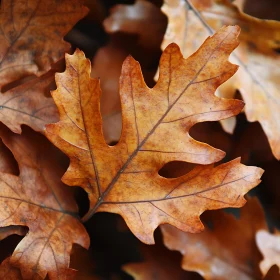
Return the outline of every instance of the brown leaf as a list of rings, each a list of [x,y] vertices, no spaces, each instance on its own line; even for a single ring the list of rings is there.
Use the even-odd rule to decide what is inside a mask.
[[[279,94],[280,56],[276,51],[280,46],[280,23],[272,20],[262,20],[252,17],[241,12],[228,0],[207,0],[203,1],[195,0],[188,1],[182,0],[166,0],[162,9],[168,15],[169,23],[164,41],[161,48],[165,48],[170,42],[175,42],[182,48],[183,54],[186,57],[196,50],[209,34],[212,34],[212,29],[217,30],[224,25],[233,24],[237,24],[241,26],[240,45],[232,56],[232,61],[240,65],[240,67],[236,75],[219,90],[218,94],[223,97],[232,98],[237,88],[246,102],[245,111],[248,120],[252,122],[256,121],[260,122],[267,136],[274,155],[277,159],[280,159],[280,135]],[[224,127],[226,131],[232,132],[234,127],[234,122],[232,123],[226,123]],[[193,9],[192,3],[196,9]]]
[[[199,275],[195,273],[185,271],[180,268],[180,261],[179,257],[175,252],[169,251],[161,245],[160,247],[158,244],[154,246],[150,246],[144,245],[141,247],[141,251],[144,257],[144,261],[137,263],[130,263],[123,266],[122,268],[125,272],[129,274],[136,280],[156,280],[154,279],[167,280],[173,279],[180,280],[189,280],[202,279]]]
[[[183,256],[182,269],[199,272],[205,279],[222,280],[234,279],[239,280],[260,279],[260,272],[258,266],[261,257],[255,242],[255,235],[258,230],[267,228],[264,213],[260,204],[256,198],[254,199],[249,199],[247,203],[241,210],[241,215],[240,219],[236,219],[232,214],[227,214],[222,211],[218,211],[208,214],[208,222],[213,222],[213,230],[207,227],[204,232],[197,234],[184,233],[169,225],[165,225],[161,226],[165,245],[171,250],[175,250],[180,251]]]
[[[118,93],[119,81],[119,77],[121,73],[121,67],[124,60],[128,54],[123,48],[117,47],[114,43],[110,42],[107,46],[100,48],[97,52],[93,60],[92,64],[92,68],[91,77],[99,77],[101,85],[102,91],[100,108],[103,119],[103,131],[105,140],[108,144],[116,142],[119,140],[121,132],[121,108],[120,99]]]
[[[105,19],[103,23],[106,32],[111,33],[122,32],[130,34],[137,34],[139,37],[139,43],[143,46],[150,48],[158,48],[162,40],[163,35],[166,27],[166,19],[158,7],[148,1],[144,0],[138,0],[132,5],[128,5],[120,4],[116,5],[112,8],[110,12],[110,16]]]
[[[56,62],[64,56],[64,53],[70,49],[70,44],[62,40],[64,36],[68,33],[78,20],[85,16],[87,12],[87,8],[83,6],[80,0],[63,0],[59,1],[47,0],[26,0],[18,1],[2,0],[1,5],[0,23],[1,25],[0,37],[1,41],[0,52],[0,88],[5,85],[26,76],[34,74],[40,76],[49,70],[52,64]]]
[[[1,279],[10,280],[23,280],[23,279],[21,275],[20,271],[18,268],[14,267],[10,264],[10,258],[7,258],[7,259],[3,261],[0,267],[0,277]],[[41,278],[37,277],[39,278],[34,278],[34,280],[40,280]]]
[[[261,230],[257,232],[256,236],[256,240],[258,247],[260,250],[264,258],[260,264],[260,268],[264,276],[268,273],[269,269],[274,265],[277,265],[279,270],[279,276],[277,277],[280,277],[280,233],[276,231],[275,235],[270,233],[265,230]]]
[[[59,119],[57,109],[51,97],[47,97],[49,94],[51,85],[54,81],[54,73],[49,73],[41,77],[33,79],[4,93],[5,94],[0,93],[0,121],[10,128],[14,133],[21,133],[21,125],[25,124],[31,127],[33,130],[43,132],[46,123],[54,122]]]
[[[45,278],[48,272],[49,279],[71,279],[69,277],[74,274],[74,271],[68,268],[70,260],[70,254],[73,243],[77,243],[86,248],[89,246],[89,238],[86,231],[77,216],[77,207],[69,189],[61,183],[60,179],[63,171],[55,159],[57,151],[53,149],[47,141],[40,135],[33,133],[28,133],[24,132],[22,136],[11,133],[7,128],[1,127],[0,134],[2,139],[5,144],[12,152],[19,165],[20,175],[16,176],[6,173],[0,173],[0,208],[2,209],[0,215],[0,227],[7,227],[12,225],[23,226],[27,226],[29,231],[16,248],[10,260],[13,265],[20,268],[24,279],[33,279],[38,276]]]
[[[131,56],[125,60],[120,79],[120,93],[122,108],[122,134],[117,146],[107,146],[102,133],[102,123],[99,102],[101,92],[98,79],[90,79],[90,63],[78,49],[73,56],[66,55],[66,71],[56,75],[57,90],[52,94],[60,114],[60,122],[46,126],[47,137],[57,146],[70,157],[70,165],[62,180],[69,185],[82,187],[89,193],[90,209],[84,221],[96,212],[105,211],[119,214],[123,216],[131,231],[142,241],[149,244],[154,243],[153,233],[158,224],[169,223],[185,231],[198,232],[204,228],[198,216],[206,210],[228,207],[241,207],[245,203],[244,194],[259,183],[262,172],[260,168],[243,166],[238,159],[214,168],[213,166],[199,166],[186,175],[171,179],[160,177],[158,172],[163,165],[171,161],[183,161],[202,164],[209,164],[217,161],[224,157],[224,152],[194,140],[188,133],[189,129],[198,122],[219,120],[236,114],[243,108],[243,102],[238,100],[220,99],[213,94],[216,88],[235,73],[237,66],[227,62],[229,54],[237,46],[238,27],[224,27],[206,41],[198,51],[186,60],[182,56],[177,45],[171,44],[163,53],[160,64],[160,75],[158,83],[151,89],[147,87],[143,79],[139,64]]]

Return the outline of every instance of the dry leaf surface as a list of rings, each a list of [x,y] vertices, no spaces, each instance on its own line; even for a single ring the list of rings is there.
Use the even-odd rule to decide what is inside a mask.
[[[171,42],[175,42],[182,48],[183,54],[186,57],[195,51],[207,37],[212,33],[212,29],[216,30],[225,25],[232,24],[237,24],[241,26],[240,45],[232,56],[232,62],[237,63],[240,67],[236,75],[220,88],[218,94],[224,97],[230,98],[234,95],[236,88],[240,91],[246,104],[245,111],[248,120],[252,122],[256,121],[260,122],[268,138],[273,153],[276,158],[280,160],[280,134],[279,95],[280,55],[276,51],[280,46],[280,23],[272,20],[263,20],[252,17],[242,12],[228,0],[208,0],[204,1],[196,0],[187,1],[183,0],[166,0],[162,9],[169,19],[169,23],[165,37],[162,46],[164,48]],[[229,123],[228,119],[223,124],[226,131],[232,132],[236,122],[232,118]]]
[[[0,227],[9,227],[13,225],[28,227],[29,231],[16,248],[10,259],[11,264],[21,269],[22,279],[37,279],[39,276],[44,279],[48,273],[49,279],[71,279],[69,277],[74,274],[74,271],[68,268],[70,261],[70,254],[73,243],[77,243],[86,248],[89,246],[89,238],[86,231],[80,222],[77,215],[77,207],[70,191],[66,186],[61,183],[60,179],[63,172],[55,159],[56,152],[42,136],[34,133],[19,135],[11,133],[7,128],[1,127],[0,135],[4,143],[12,152],[19,165],[20,174],[17,176],[1,172],[0,175],[0,206],[2,210],[0,214]],[[14,230],[9,230],[10,234],[15,233]]]
[[[198,51],[185,61],[177,45],[171,44],[163,53],[160,64],[160,75],[158,83],[151,89],[146,86],[138,63],[131,56],[125,60],[120,79],[120,94],[122,109],[122,134],[117,146],[107,146],[102,131],[102,122],[99,105],[101,92],[98,79],[90,79],[90,63],[78,49],[73,56],[66,55],[66,71],[56,75],[57,90],[52,94],[59,110],[60,122],[48,125],[46,131],[47,137],[66,154],[70,157],[71,163],[62,179],[67,185],[81,186],[88,192],[90,201],[90,210],[83,220],[87,219],[96,212],[103,211],[120,214],[125,220],[131,231],[142,241],[149,244],[154,243],[153,233],[158,224],[169,223],[185,231],[198,232],[204,228],[198,216],[206,210],[228,207],[242,207],[245,201],[243,195],[259,183],[262,172],[260,168],[243,166],[238,159],[214,168],[213,165],[197,167],[189,173],[178,178],[166,178],[159,176],[158,172],[163,165],[171,161],[183,161],[202,164],[208,164],[218,161],[224,157],[224,152],[203,143],[194,140],[188,133],[189,129],[198,122],[219,120],[237,114],[243,107],[243,101],[222,99],[214,95],[216,88],[235,73],[237,66],[228,62],[228,57],[237,44],[238,27],[224,27],[206,41]]]
[[[274,265],[277,265],[279,270],[278,269],[279,273],[278,277],[280,277],[280,235],[279,231],[274,234],[272,234],[265,230],[259,230],[256,236],[256,240],[258,247],[260,250],[264,258],[260,264],[260,268],[264,276],[268,273],[269,269]]]
[[[1,42],[0,51],[0,88],[5,85],[26,76],[34,74],[38,76],[42,75],[50,69],[52,64],[56,62],[64,56],[64,53],[70,49],[70,44],[64,41],[63,38],[80,19],[85,16],[87,12],[87,8],[82,5],[82,1],[78,0],[63,0],[59,1],[47,0],[23,0],[19,1],[3,0],[1,3],[0,22],[1,26],[0,35]]]
[[[232,214],[228,214],[222,211],[217,211],[213,213],[208,213],[207,221],[212,223],[213,229],[207,227],[204,232],[196,234],[185,233],[169,225],[162,225],[161,228],[164,238],[165,245],[171,250],[175,250],[180,251],[183,256],[182,269],[199,272],[205,279],[218,280],[216,279],[225,280],[229,279],[236,280],[250,280],[261,279],[261,274],[258,267],[261,257],[255,242],[255,236],[257,231],[261,229],[266,229],[267,227],[263,210],[257,199],[249,199],[247,203],[241,210],[241,215],[240,219],[236,219]]]
[[[58,120],[58,114],[57,109],[49,93],[50,91],[51,85],[54,81],[54,73],[49,73],[39,78],[36,78],[27,82],[4,93],[0,93],[0,121],[16,133],[21,133],[21,125],[25,124],[31,127],[33,130],[43,132],[45,124]]]

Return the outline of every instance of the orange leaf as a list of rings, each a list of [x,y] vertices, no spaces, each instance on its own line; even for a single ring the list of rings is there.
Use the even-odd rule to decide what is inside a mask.
[[[265,276],[273,265],[277,265],[279,270],[279,275],[280,273],[280,234],[278,231],[274,234],[269,233],[265,230],[260,230],[256,235],[256,241],[259,248],[264,258],[260,264],[260,268],[264,276]],[[277,276],[280,277],[280,275]]]
[[[158,224],[169,223],[185,231],[198,232],[204,229],[199,217],[204,210],[228,207],[241,207],[245,202],[243,195],[258,184],[262,169],[241,165],[238,159],[214,168],[212,165],[198,167],[189,173],[178,178],[163,178],[158,173],[161,167],[171,161],[183,161],[202,164],[209,164],[217,161],[224,157],[224,152],[194,140],[188,133],[191,127],[198,122],[219,120],[237,114],[243,107],[243,102],[238,100],[220,99],[213,94],[216,88],[235,73],[238,68],[227,61],[229,54],[237,45],[238,27],[224,27],[212,37],[207,39],[200,49],[185,61],[177,45],[171,44],[163,53],[160,64],[160,75],[158,83],[151,89],[147,87],[143,79],[139,64],[130,56],[124,62],[120,79],[120,93],[122,109],[122,134],[117,146],[107,146],[103,136],[99,101],[101,93],[99,80],[90,78],[90,63],[78,49],[73,56],[66,55],[66,71],[56,75],[57,90],[52,94],[60,114],[60,122],[46,126],[47,137],[57,146],[70,157],[71,163],[62,179],[67,185],[81,186],[88,192],[90,201],[90,210],[84,221],[96,212],[104,211],[121,214],[132,232],[142,241],[149,244],[154,243],[153,233]]]
[[[21,133],[21,125],[26,124],[36,131],[44,132],[43,131],[45,124],[58,120],[58,112],[52,98],[44,95],[49,95],[50,87],[54,80],[54,73],[49,73],[41,77],[34,79],[8,91],[3,94],[0,94],[0,121],[10,128],[14,133]]]
[[[163,49],[171,42],[175,42],[182,48],[183,54],[186,57],[196,50],[209,34],[213,33],[212,29],[217,30],[224,25],[232,24],[237,24],[241,26],[240,45],[232,56],[232,61],[240,65],[237,74],[220,88],[218,95],[223,97],[230,98],[234,96],[236,89],[240,91],[246,104],[245,109],[246,116],[250,122],[259,121],[261,124],[268,138],[273,153],[276,158],[280,160],[280,128],[279,121],[280,117],[279,102],[279,92],[280,56],[276,51],[280,46],[280,22],[269,20],[264,20],[258,19],[243,13],[228,0],[166,0],[162,9],[167,15],[169,19],[169,23],[165,37],[162,46]],[[225,130],[229,132],[233,131],[235,123],[232,119],[230,123],[225,119],[224,126]]]
[[[213,222],[213,229],[208,228],[203,232],[196,235],[182,232],[171,226],[167,225],[161,226],[165,245],[171,250],[175,250],[180,251],[183,256],[182,269],[199,272],[205,279],[218,279],[222,280],[233,279],[247,280],[260,279],[261,277],[258,265],[261,257],[257,247],[254,241],[257,230],[267,228],[263,210],[257,199],[250,199],[241,211],[241,215],[240,219],[236,219],[233,215],[221,211],[208,214],[208,222]]]
[[[2,0],[1,5],[0,22],[1,26],[0,37],[1,42],[0,49],[0,88],[5,85],[26,76],[34,74],[40,76],[49,70],[52,64],[56,62],[63,57],[64,53],[69,50],[70,44],[62,40],[62,39],[81,18],[85,16],[87,12],[87,8],[82,5],[80,0],[64,0],[60,1],[46,0],[28,0],[18,1]]]
[[[12,152],[19,165],[20,173],[18,177],[7,173],[0,172],[0,208],[2,209],[0,213],[0,227],[8,227],[12,225],[23,226],[27,226],[29,231],[16,248],[10,260],[11,264],[21,269],[21,272],[24,279],[35,279],[38,275],[44,279],[48,273],[49,279],[69,279],[68,276],[72,275],[74,271],[68,268],[70,260],[70,254],[73,243],[77,243],[86,248],[89,246],[89,238],[85,229],[78,219],[77,207],[69,189],[62,184],[60,179],[63,172],[55,159],[57,151],[53,149],[47,141],[40,135],[33,133],[29,134],[25,132],[21,135],[17,135],[12,133],[5,128],[1,126],[0,135],[4,143]]]

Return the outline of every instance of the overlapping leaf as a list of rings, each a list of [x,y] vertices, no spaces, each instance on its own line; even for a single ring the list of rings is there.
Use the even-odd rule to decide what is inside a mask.
[[[18,1],[4,0],[1,3],[0,26],[1,24],[0,35],[1,42],[0,49],[0,87],[25,76],[34,74],[38,76],[42,75],[50,69],[52,64],[56,62],[63,57],[65,52],[69,50],[70,45],[62,39],[68,33],[78,20],[85,16],[87,9],[82,5],[82,1],[78,0],[64,0],[60,1],[46,0],[22,0]]]
[[[257,199],[249,199],[245,206],[241,209],[241,215],[240,219],[236,219],[233,215],[222,212],[208,213],[207,221],[212,224],[213,229],[208,228],[203,232],[196,235],[182,232],[171,226],[167,225],[161,226],[165,244],[169,249],[179,251],[183,254],[182,268],[186,270],[199,272],[205,279],[217,279],[224,280],[229,279],[252,280],[261,278],[261,274],[258,267],[261,257],[255,242],[255,236],[258,230],[267,228],[263,210]]]
[[[77,207],[69,189],[61,183],[60,179],[63,172],[56,160],[56,152],[42,136],[34,133],[18,135],[12,133],[5,128],[1,126],[0,135],[4,143],[12,152],[19,165],[20,174],[17,176],[1,172],[0,175],[0,226],[7,230],[5,233],[13,234],[18,232],[18,229],[10,226],[15,225],[28,227],[29,231],[16,248],[9,261],[11,265],[20,268],[23,279],[36,279],[40,277],[44,279],[48,273],[49,279],[70,279],[69,277],[74,274],[74,271],[68,268],[70,261],[70,254],[73,243],[77,243],[86,248],[89,246],[89,238],[83,226],[80,222],[77,216]]]
[[[256,236],[256,241],[259,248],[262,253],[264,258],[260,264],[260,268],[264,276],[268,273],[269,269],[274,265],[277,265],[279,270],[278,273],[279,273],[278,277],[280,277],[280,235],[278,231],[274,234],[269,233],[265,230],[259,230]]]
[[[21,133],[21,125],[25,124],[37,131],[43,132],[45,124],[58,120],[58,114],[57,109],[51,97],[48,97],[50,90],[50,86],[54,80],[54,73],[49,73],[41,77],[34,79],[10,90],[0,95],[0,121],[10,128],[14,133]]]
[[[260,20],[240,12],[229,0],[208,0],[204,1],[194,0],[166,0],[162,9],[168,15],[169,23],[162,47],[164,48],[171,42],[176,42],[182,49],[184,56],[187,56],[196,50],[209,34],[212,34],[212,29],[217,30],[222,26],[226,24],[236,24],[240,25],[242,31],[240,36],[241,42],[240,46],[234,53],[232,57],[232,61],[240,65],[240,69],[234,77],[219,90],[218,94],[222,96],[231,98],[234,94],[236,89],[239,89],[246,103],[245,110],[248,120],[252,122],[256,121],[260,122],[268,138],[273,153],[276,158],[280,160],[280,132],[279,97],[280,55],[275,51],[279,49],[280,35],[280,22],[269,20]],[[226,131],[232,132],[234,127],[234,119],[230,122],[223,123]]]
[[[152,246],[143,245],[141,248],[141,251],[144,258],[144,261],[136,263],[129,263],[123,266],[123,270],[132,276],[136,280],[155,280],[153,279],[168,280],[172,279],[181,280],[200,280],[202,279],[198,274],[191,272],[184,271],[180,266],[180,261],[177,254],[166,249],[163,244]]]
[[[156,48],[160,45],[165,29],[166,25],[166,21],[165,17],[157,7],[152,3],[148,1],[144,0],[138,0],[132,5],[119,4],[113,7],[110,12],[110,16],[105,19],[103,23],[106,32],[111,33],[121,32],[129,34],[137,34],[139,37],[139,43],[149,49]]]
[[[238,159],[214,168],[212,165],[198,167],[186,175],[171,179],[160,177],[158,172],[164,164],[176,160],[202,164],[208,164],[218,161],[224,156],[223,152],[191,138],[188,132],[193,125],[199,122],[217,120],[235,115],[243,108],[243,101],[222,99],[214,95],[215,89],[235,73],[237,66],[227,62],[228,57],[237,44],[238,27],[224,27],[206,41],[198,51],[185,61],[177,45],[172,44],[163,53],[160,64],[160,77],[155,87],[151,89],[147,87],[143,79],[139,64],[131,56],[125,60],[120,79],[120,93],[122,108],[122,135],[117,145],[108,147],[103,137],[99,101],[101,92],[98,79],[90,79],[90,63],[78,49],[73,56],[66,55],[66,72],[56,75],[57,90],[52,93],[60,114],[60,122],[48,125],[46,131],[47,137],[70,157],[71,163],[62,179],[67,185],[81,186],[89,193],[90,209],[86,219],[96,212],[105,211],[121,214],[132,231],[143,242],[154,243],[153,232],[159,224],[169,223],[184,231],[199,232],[204,228],[198,216],[207,209],[214,209],[228,207],[241,207],[245,202],[243,195],[258,183],[263,170],[242,165]]]

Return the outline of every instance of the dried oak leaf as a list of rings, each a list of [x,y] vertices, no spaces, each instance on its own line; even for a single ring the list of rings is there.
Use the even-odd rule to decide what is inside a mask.
[[[278,276],[280,279],[280,235],[279,231],[276,231],[274,235],[270,233],[265,230],[261,230],[257,232],[256,236],[256,240],[258,247],[262,254],[264,258],[261,262],[260,264],[260,268],[262,272],[263,275],[266,275],[271,267],[274,265],[277,265],[279,270],[279,276]]]
[[[192,272],[184,271],[180,266],[180,256],[176,253],[169,250],[163,246],[164,245],[160,243],[153,246],[144,245],[140,247],[144,260],[143,262],[135,263],[131,263],[125,264],[122,268],[125,272],[129,274],[136,280],[155,280],[153,279],[168,280],[172,279],[181,280],[202,280],[201,276],[196,273]]]
[[[10,258],[6,258],[1,264],[0,269],[0,279],[11,280],[23,280],[22,276],[21,275],[20,270],[17,268],[12,266],[10,262]],[[43,279],[38,277],[36,278],[32,278],[35,280],[39,280]]]
[[[183,270],[195,271],[202,275],[205,279],[218,280],[226,280],[230,279],[235,280],[252,280],[261,279],[261,274],[258,267],[261,259],[260,253],[255,242],[255,236],[257,231],[261,229],[266,229],[267,227],[263,210],[260,204],[256,198],[251,198],[241,210],[240,219],[236,219],[232,214],[228,214],[222,211],[223,210],[208,213],[206,221],[211,222],[213,229],[207,227],[204,232],[197,234],[192,234],[183,232],[169,225],[162,225],[161,228],[163,235],[165,245],[171,250],[175,250],[180,251],[183,256],[182,265]]]
[[[106,32],[110,34],[120,32],[131,34],[137,34],[139,37],[139,43],[149,49],[154,48],[159,48],[166,26],[166,18],[158,7],[148,1],[144,0],[137,0],[133,5],[129,5],[121,4],[115,5],[110,11],[110,16],[105,19],[103,23]]]
[[[0,49],[0,88],[5,85],[26,76],[34,74],[38,76],[42,75],[50,69],[51,65],[63,57],[65,52],[70,49],[70,44],[64,41],[63,38],[80,19],[85,16],[87,12],[87,8],[83,6],[81,0],[62,0],[58,1],[48,0],[23,0],[19,1],[3,0],[1,2],[0,23],[1,27],[0,32],[0,38],[1,42]]]
[[[73,243],[77,243],[86,248],[89,246],[89,238],[85,229],[78,219],[77,208],[71,192],[60,180],[63,171],[55,159],[57,151],[39,134],[32,133],[20,135],[14,134],[6,128],[1,127],[0,132],[0,136],[5,144],[12,152],[19,165],[20,174],[17,176],[1,172],[0,175],[0,227],[8,227],[14,225],[28,227],[29,231],[16,248],[10,259],[12,265],[20,268],[23,279],[34,279],[38,275],[44,279],[48,273],[49,279],[67,279],[76,272],[68,268],[70,260],[70,254]]]
[[[187,56],[194,52],[207,37],[213,32],[212,29],[217,30],[224,25],[233,24],[237,24],[241,26],[240,45],[232,55],[232,62],[239,64],[240,67],[236,75],[232,78],[219,89],[218,94],[223,97],[230,98],[234,96],[236,89],[240,91],[246,104],[245,109],[246,116],[250,122],[259,121],[261,124],[268,138],[273,153],[276,158],[280,160],[280,124],[279,95],[280,55],[276,51],[280,46],[280,22],[269,20],[264,20],[258,19],[243,13],[228,0],[207,0],[203,1],[197,0],[166,0],[162,9],[169,18],[169,22],[167,30],[162,46],[163,49],[171,42],[176,42],[182,49],[183,55]],[[225,130],[229,132],[233,131],[235,124],[234,118],[230,120],[232,121],[223,123]]]
[[[198,122],[219,120],[237,114],[243,107],[243,102],[238,100],[222,99],[213,95],[216,88],[235,73],[237,66],[227,62],[229,54],[238,44],[236,38],[240,30],[235,26],[221,28],[213,37],[207,39],[200,49],[193,55],[185,60],[176,44],[171,44],[163,53],[160,64],[160,75],[158,83],[152,89],[147,87],[144,81],[139,63],[129,56],[124,62],[120,79],[120,94],[122,109],[122,135],[116,146],[108,146],[103,138],[100,110],[100,97],[101,93],[99,79],[90,79],[90,62],[79,49],[72,55],[66,55],[66,71],[56,75],[57,90],[52,93],[59,110],[60,122],[46,126],[46,135],[51,141],[70,157],[70,166],[62,179],[68,185],[83,187],[89,195],[90,209],[84,220],[88,219],[96,212],[104,211],[120,214],[125,220],[131,231],[142,241],[149,244],[154,244],[153,232],[159,224],[169,223],[185,231],[198,232],[204,228],[198,216],[206,210],[228,207],[241,207],[245,203],[244,194],[259,183],[262,170],[255,167],[246,167],[237,159],[214,168],[213,165],[197,167],[189,173],[178,178],[164,178],[157,173],[162,166],[171,161],[183,161],[202,164],[209,164],[217,161],[224,157],[224,152],[208,145],[194,140],[188,133],[191,127]]]
[[[16,133],[21,133],[21,125],[24,124],[30,126],[33,130],[43,132],[45,124],[59,120],[57,109],[51,97],[48,97],[51,85],[54,81],[54,73],[48,73],[41,77],[33,79],[4,93],[0,93],[0,121]]]

